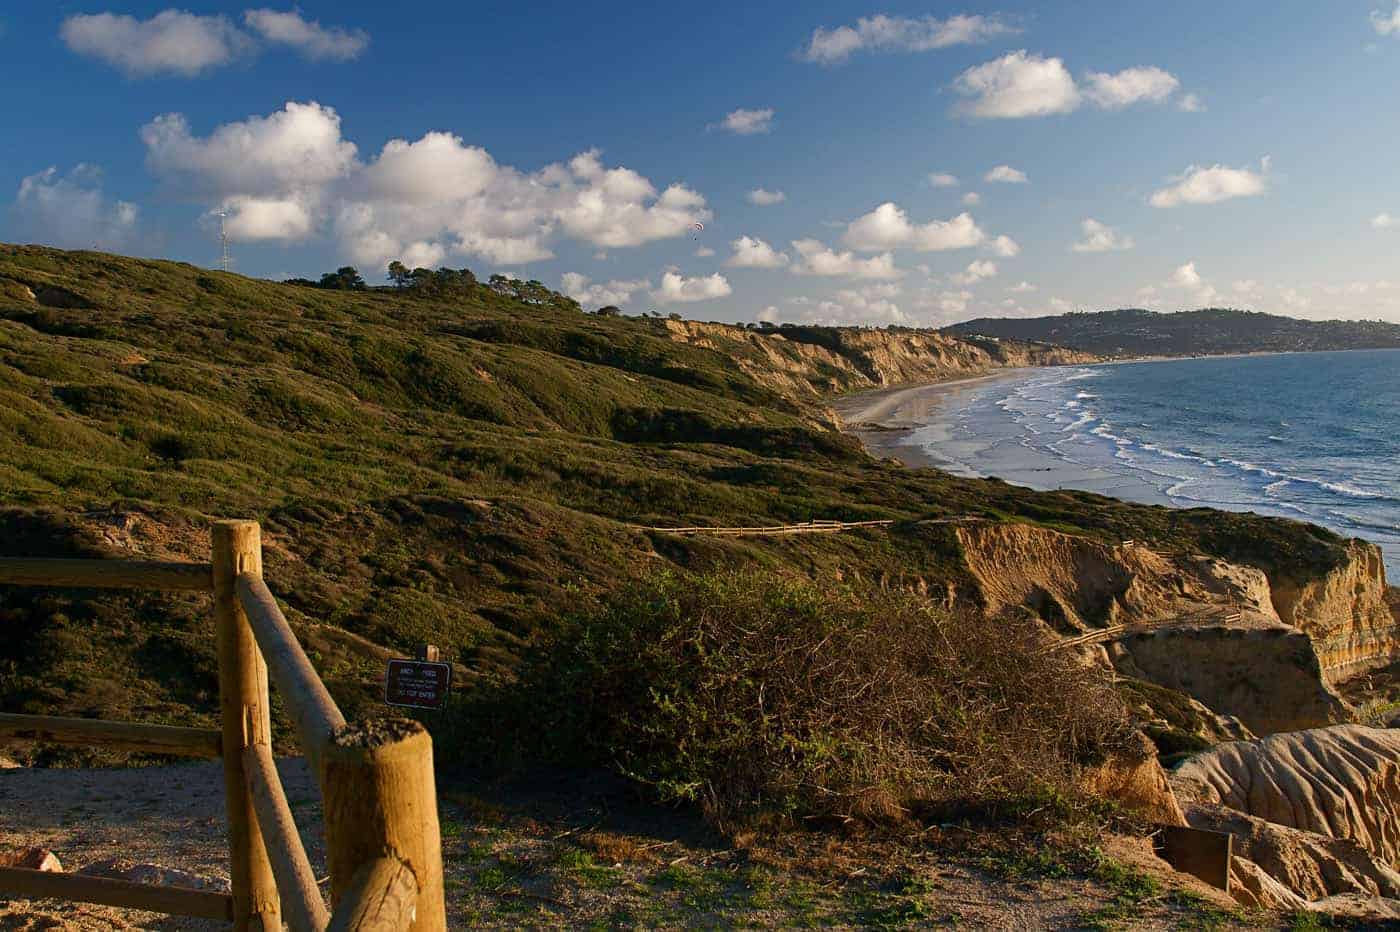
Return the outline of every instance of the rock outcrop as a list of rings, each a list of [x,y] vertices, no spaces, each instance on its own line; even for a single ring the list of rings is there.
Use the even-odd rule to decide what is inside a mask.
[[[1164,555],[1135,543],[1112,544],[1032,525],[986,522],[960,525],[956,535],[981,606],[993,615],[1008,611],[1029,611],[1060,635],[1077,635],[1119,625],[1130,627],[1098,651],[1123,674],[1184,693],[1219,714],[1233,718],[1257,735],[1317,728],[1349,721],[1354,713],[1332,686],[1350,674],[1387,664],[1400,648],[1378,548],[1359,540],[1348,543],[1346,561],[1307,583],[1271,579],[1263,570],[1203,556]]]
[[[1191,827],[1229,833],[1235,838],[1237,897],[1248,904],[1272,908],[1298,908],[1294,896],[1312,908],[1342,909],[1355,914],[1353,898],[1400,899],[1400,874],[1392,866],[1400,856],[1400,732],[1350,725],[1280,734],[1257,741],[1226,743],[1183,764],[1169,778]],[[1370,915],[1400,904],[1371,903]]]
[[[1029,608],[1061,633],[1077,633],[1124,622],[1145,623],[1174,620],[1214,610],[1236,609],[1248,613],[1254,623],[1280,624],[1269,598],[1269,583],[1262,571],[1207,558],[1179,561],[1137,544],[1114,545],[1029,524],[979,523],[960,526],[956,532],[969,570],[975,577],[986,609],[993,614],[1012,607]]]
[[[1349,721],[1352,714],[1343,699],[1327,686],[1312,641],[1303,633],[1287,627],[1249,627],[1222,624],[1142,631],[1120,639],[1118,670],[1195,697],[1211,710],[1236,718],[1255,734],[1268,734],[1328,726]]]
[[[1104,762],[1081,773],[1078,780],[1080,788],[1090,795],[1112,800],[1152,823],[1162,825],[1185,826],[1187,822],[1157,756],[1156,748],[1147,736],[1139,732],[1128,747],[1112,755]]]
[[[1358,540],[1348,543],[1348,561],[1324,575],[1301,583],[1286,578],[1272,581],[1272,600],[1280,620],[1306,633],[1314,642],[1324,676],[1330,684],[1361,672],[1386,665],[1400,653],[1396,637],[1396,623],[1387,600],[1387,583],[1382,555],[1376,546]]]
[[[1193,802],[1218,805],[1281,825],[1335,838],[1352,840],[1390,864],[1400,859],[1400,732],[1352,725],[1277,734],[1257,741],[1226,743],[1183,764],[1172,777],[1179,793]]]
[[[930,330],[872,330],[856,328],[789,328],[755,331],[737,325],[680,320],[661,321],[671,339],[724,352],[751,378],[795,400],[814,401],[828,394],[916,383],[935,382],[1012,367],[1092,363],[1100,360],[1094,355],[1043,344],[966,340]]]

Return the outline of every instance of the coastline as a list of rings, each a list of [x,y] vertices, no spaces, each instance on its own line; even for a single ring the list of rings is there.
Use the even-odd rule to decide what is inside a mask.
[[[1346,477],[1309,475],[1257,448],[1217,455],[1218,465],[1178,438],[1181,451],[1163,450],[1153,438],[1133,440],[1097,429],[1074,432],[1083,421],[1067,422],[1073,417],[1099,417],[1071,397],[1055,421],[1028,425],[1018,413],[1026,397],[1037,400],[1036,379],[1055,381],[1053,371],[1063,368],[1100,369],[1125,362],[1004,369],[949,381],[876,390],[843,397],[832,403],[846,432],[856,437],[870,455],[915,468],[929,468],[964,478],[994,478],[1035,491],[1080,490],[1145,505],[1250,512],[1323,526],[1345,537],[1363,539],[1379,545],[1391,578],[1400,578],[1400,526],[1387,506],[1370,504],[1385,494],[1349,489]],[[1135,359],[1130,362],[1200,362],[1218,357]],[[1288,487],[1285,495],[1270,495],[1274,485]],[[1260,353],[1247,356],[1287,356],[1304,354]],[[1005,402],[1014,395],[1018,401],[1008,410]]]

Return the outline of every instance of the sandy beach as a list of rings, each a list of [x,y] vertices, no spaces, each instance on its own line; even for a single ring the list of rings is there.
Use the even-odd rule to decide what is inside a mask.
[[[940,411],[956,404],[961,397],[991,381],[1015,378],[1033,370],[1016,369],[940,382],[862,392],[838,398],[832,406],[841,418],[846,430],[858,437],[869,452],[878,457],[891,457],[914,467],[939,467],[948,465],[926,453],[914,436],[915,431],[926,430],[937,423]]]
[[[1021,442],[1020,429],[994,419],[978,420],[974,431],[954,429],[967,406],[990,388],[996,389],[1038,376],[1047,370],[1039,368],[1016,368],[950,381],[858,393],[839,399],[833,405],[849,432],[857,436],[873,456],[896,459],[908,466],[936,468],[962,477],[996,477],[1014,484],[1040,490],[1072,488],[1150,504],[1172,504],[1159,490],[1137,476],[1076,463],[1031,449]]]

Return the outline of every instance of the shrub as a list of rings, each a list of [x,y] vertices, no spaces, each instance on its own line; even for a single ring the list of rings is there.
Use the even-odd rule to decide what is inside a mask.
[[[731,826],[775,813],[787,819],[851,819],[884,823],[966,807],[983,808],[1069,793],[1077,765],[1099,758],[1126,733],[1127,715],[1104,673],[1059,655],[1039,652],[1032,629],[945,612],[916,596],[871,592],[748,571],[686,576],[664,573],[630,585],[570,618],[526,659],[519,680],[482,691],[469,715],[517,727],[499,750],[521,749],[548,759],[608,764],[653,790],[664,801],[696,801],[717,825]]]

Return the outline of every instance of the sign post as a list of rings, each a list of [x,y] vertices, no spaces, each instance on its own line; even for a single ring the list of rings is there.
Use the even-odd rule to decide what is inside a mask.
[[[450,664],[439,661],[440,652],[436,646],[420,642],[416,651],[416,660],[392,659],[388,661],[385,680],[385,700],[388,705],[434,710],[440,710],[446,707],[450,691],[452,669]]]

